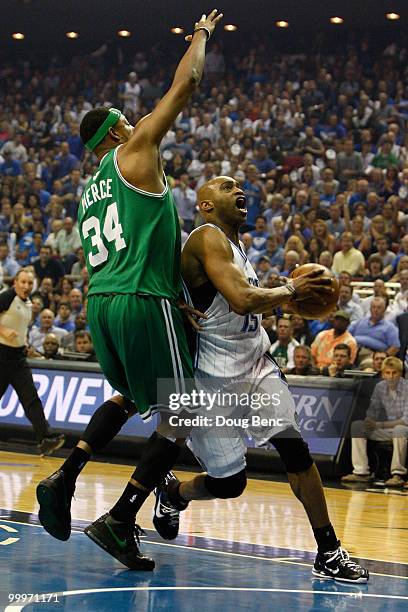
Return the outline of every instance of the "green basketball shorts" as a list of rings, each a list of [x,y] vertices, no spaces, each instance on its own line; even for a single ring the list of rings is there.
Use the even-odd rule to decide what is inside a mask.
[[[193,370],[183,323],[182,315],[178,307],[167,299],[131,294],[101,294],[88,297],[87,316],[96,354],[104,375],[113,388],[126,397],[134,401],[142,418],[147,419],[155,412],[168,407],[167,398],[170,393],[187,393],[193,383]]]

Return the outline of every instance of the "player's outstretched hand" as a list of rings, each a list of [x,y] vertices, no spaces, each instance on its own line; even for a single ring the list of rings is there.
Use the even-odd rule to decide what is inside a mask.
[[[219,10],[215,9],[207,16],[203,14],[199,22],[196,22],[194,28],[194,33],[189,35],[185,37],[186,42],[191,42],[195,32],[199,30],[206,30],[209,40],[218,22],[222,19],[223,13],[217,14]]]
[[[204,318],[202,319],[207,319],[207,316],[199,310],[195,309],[188,304],[181,298],[176,302],[179,308],[187,319],[192,327],[197,331],[201,331],[201,328],[196,319]]]

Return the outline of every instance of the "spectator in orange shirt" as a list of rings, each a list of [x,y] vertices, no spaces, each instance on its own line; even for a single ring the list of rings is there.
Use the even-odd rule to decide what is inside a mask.
[[[350,323],[350,317],[347,312],[339,310],[335,313],[333,323],[333,329],[325,330],[319,333],[311,345],[312,355],[315,365],[320,369],[327,367],[333,362],[333,357],[334,347],[339,344],[347,344],[350,348],[351,353],[350,358],[350,363],[353,364],[356,358],[357,350],[357,345],[356,341],[353,337],[347,330]]]

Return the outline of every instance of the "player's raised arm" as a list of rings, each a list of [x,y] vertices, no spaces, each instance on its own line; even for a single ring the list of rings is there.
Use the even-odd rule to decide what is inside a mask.
[[[319,279],[317,274],[313,272],[293,280],[282,287],[270,289],[255,287],[250,285],[242,270],[234,263],[231,248],[227,239],[218,229],[206,226],[194,233],[187,242],[182,254],[182,274],[188,286],[197,286],[197,278],[201,275],[209,280],[228,302],[233,311],[240,315],[265,313],[270,312],[272,308],[288,303],[294,297],[308,297],[314,295],[314,291],[324,291],[327,287],[326,279]]]
[[[173,82],[170,89],[161,100],[149,116],[141,121],[140,125],[136,127],[127,147],[139,146],[140,141],[158,146],[164,136],[171,127],[177,116],[184,107],[202,79],[205,60],[205,51],[206,43],[212,34],[217,24],[223,16],[214,9],[208,16],[202,15],[201,19],[196,23],[189,48],[181,60],[176,71]]]

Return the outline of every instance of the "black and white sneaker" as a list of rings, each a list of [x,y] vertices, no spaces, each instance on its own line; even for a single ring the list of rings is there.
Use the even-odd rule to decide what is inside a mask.
[[[179,521],[180,511],[184,510],[188,506],[188,502],[184,502],[179,499],[177,503],[174,498],[178,495],[176,492],[180,483],[177,477],[170,471],[166,477],[163,483],[158,487],[154,491],[156,498],[153,515],[153,523],[157,531],[162,538],[168,540],[172,540],[177,537],[179,530]]]
[[[369,571],[350,559],[348,552],[339,545],[336,550],[324,553],[318,553],[312,570],[313,575],[319,578],[333,579],[337,581],[355,583],[367,583],[369,579]]]

